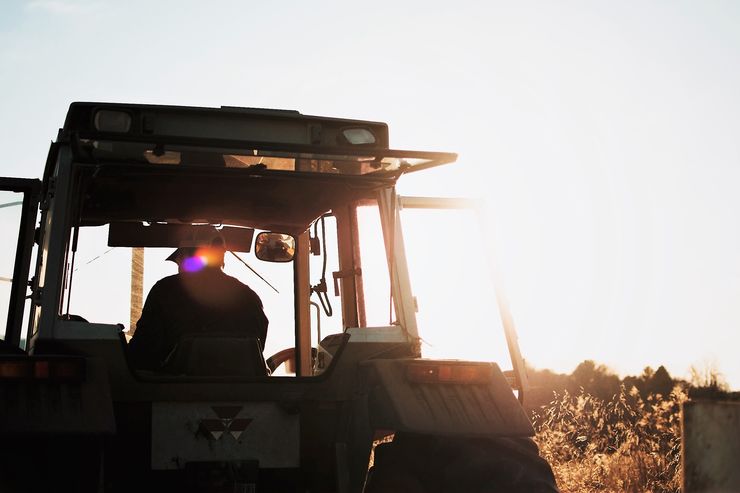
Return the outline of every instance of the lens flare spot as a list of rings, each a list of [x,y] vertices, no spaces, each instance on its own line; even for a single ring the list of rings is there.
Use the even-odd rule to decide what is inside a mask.
[[[195,255],[197,256],[190,257],[184,260],[183,265],[183,269],[187,272],[196,272],[202,270],[206,265],[206,259],[203,257]]]

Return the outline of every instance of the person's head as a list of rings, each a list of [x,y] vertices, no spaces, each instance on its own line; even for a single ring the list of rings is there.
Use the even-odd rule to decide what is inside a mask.
[[[214,268],[219,269],[223,267],[224,263],[225,247],[222,239],[218,236],[208,245],[193,247],[178,247],[166,260],[175,262],[178,266],[179,272],[184,272],[191,273],[201,271],[205,269]]]

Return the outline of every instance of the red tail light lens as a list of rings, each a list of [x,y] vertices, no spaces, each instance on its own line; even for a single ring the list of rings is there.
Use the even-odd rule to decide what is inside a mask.
[[[50,381],[58,382],[65,381],[82,381],[85,377],[86,370],[84,358],[72,357],[53,357],[13,356],[11,357],[0,357],[0,381],[17,380]]]

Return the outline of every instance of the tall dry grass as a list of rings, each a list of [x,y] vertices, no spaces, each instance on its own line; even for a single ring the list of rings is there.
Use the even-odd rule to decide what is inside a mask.
[[[686,392],[678,385],[668,396],[650,395],[644,400],[635,387],[628,391],[622,386],[620,392],[610,400],[602,400],[582,391],[576,395],[566,392],[555,395],[555,399],[540,412],[535,415],[536,437],[541,453],[553,467],[559,487],[563,493],[608,492],[627,492],[652,493],[679,492],[681,483],[680,454],[680,404],[688,399]]]

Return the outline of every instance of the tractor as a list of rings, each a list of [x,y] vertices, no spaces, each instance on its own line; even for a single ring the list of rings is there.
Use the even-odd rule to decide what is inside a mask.
[[[457,161],[454,153],[391,149],[386,123],[304,115],[296,111],[235,107],[210,108],[88,102],[74,102],[49,152],[42,179],[0,178],[6,236],[4,248],[8,272],[2,280],[6,322],[0,346],[0,492],[68,491],[85,492],[175,491],[182,492],[557,492],[551,468],[538,454],[533,427],[522,405],[529,387],[512,320],[501,295],[486,308],[500,318],[508,362],[425,357],[423,325],[417,320],[418,303],[408,264],[418,255],[406,246],[403,210],[471,207],[470,200],[399,196],[396,185],[400,177]],[[132,364],[129,345],[145,300],[145,289],[169,266],[164,258],[176,248],[200,246],[216,238],[224,243],[226,271],[237,271],[260,294],[270,323],[266,341],[214,328],[177,344],[176,366],[143,370]],[[445,264],[453,250],[435,248],[435,262]],[[452,321],[446,331],[457,332],[464,323]],[[7,219],[13,212],[17,235]],[[474,347],[478,341],[462,339],[461,343]]]

